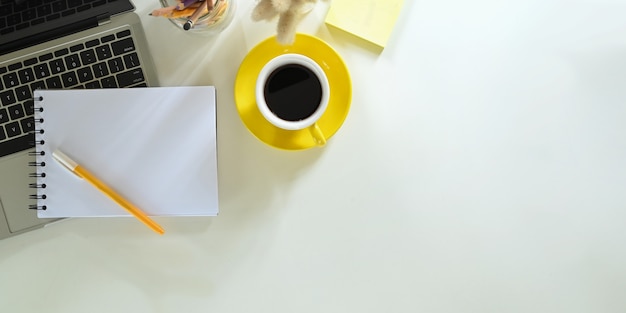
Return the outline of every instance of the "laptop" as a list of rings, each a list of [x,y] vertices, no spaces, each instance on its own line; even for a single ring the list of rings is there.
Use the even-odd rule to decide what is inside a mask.
[[[34,162],[34,132],[38,130],[38,124],[33,117],[34,112],[32,96],[34,89],[119,88],[157,86],[158,82],[143,29],[138,16],[133,12],[135,8],[129,0],[0,0],[0,240],[39,228],[56,220],[36,218],[38,207],[31,195],[36,194],[35,188],[43,188],[36,185]]]

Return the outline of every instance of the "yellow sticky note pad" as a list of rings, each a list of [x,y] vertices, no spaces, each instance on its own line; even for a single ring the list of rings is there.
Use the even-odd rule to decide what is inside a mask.
[[[346,31],[384,48],[394,26],[402,6],[403,0],[388,0],[384,1],[366,0],[332,0],[328,13],[325,20],[326,24]]]

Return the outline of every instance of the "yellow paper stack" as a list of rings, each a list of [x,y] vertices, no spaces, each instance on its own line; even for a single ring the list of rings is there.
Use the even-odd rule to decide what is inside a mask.
[[[384,1],[368,0],[332,0],[330,8],[325,20],[327,24],[362,38],[384,49],[393,28],[402,6],[403,0],[388,0]]]

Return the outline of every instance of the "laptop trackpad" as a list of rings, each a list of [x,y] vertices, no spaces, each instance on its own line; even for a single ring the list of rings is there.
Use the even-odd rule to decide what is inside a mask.
[[[29,188],[29,183],[35,183],[34,179],[27,176],[35,169],[27,166],[29,160],[32,161],[32,157],[27,156],[25,151],[14,157],[3,158],[0,164],[0,172],[2,176],[0,180],[0,200],[4,209],[10,231],[15,232],[27,229],[48,222],[48,219],[41,219],[37,218],[36,210],[29,210],[29,204],[34,204],[34,200],[29,200],[29,195],[35,193],[35,189]]]

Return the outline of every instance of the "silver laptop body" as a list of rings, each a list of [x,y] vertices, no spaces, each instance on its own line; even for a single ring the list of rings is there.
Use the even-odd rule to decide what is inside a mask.
[[[56,220],[38,219],[36,201],[30,196],[37,193],[34,189],[35,178],[30,174],[37,171],[28,164],[34,160],[34,132],[37,126],[32,116],[32,91],[36,89],[115,88],[158,86],[156,75],[139,17],[133,12],[134,6],[127,0],[0,0],[0,240],[41,227]]]

